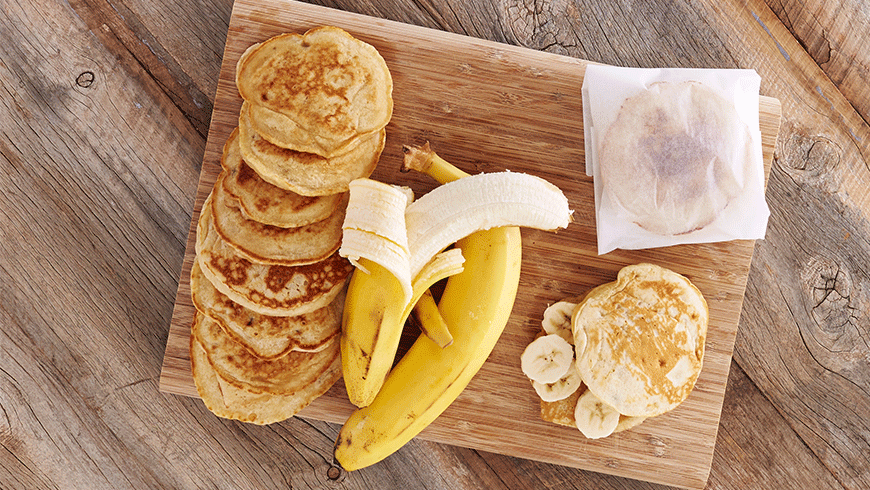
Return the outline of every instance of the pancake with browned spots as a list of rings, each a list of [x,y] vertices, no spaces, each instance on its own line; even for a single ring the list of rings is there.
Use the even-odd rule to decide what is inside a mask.
[[[239,132],[237,127],[225,144],[221,164],[227,175],[223,180],[223,188],[238,201],[242,214],[247,218],[264,224],[286,228],[298,227],[321,221],[332,215],[344,198],[344,194],[335,194],[324,196],[304,196],[275,186],[265,181],[241,158],[238,139]]]
[[[209,211],[212,197],[210,193],[199,217],[196,240],[196,256],[205,277],[221,292],[232,300],[260,314],[276,316],[294,316],[312,312],[329,304],[339,294],[353,269],[352,265],[336,252],[323,260],[309,265],[295,266],[270,265],[251,261],[241,256],[236,249],[223,240],[213,225],[213,214]]]
[[[292,351],[281,357],[270,360],[263,359],[254,355],[225,332],[220,325],[197,311],[192,333],[197,341],[206,351],[209,362],[219,376],[234,387],[255,393],[268,393],[282,395],[287,395],[295,393],[312,383],[340,356],[340,343],[335,339],[331,340],[324,349],[317,352],[308,352]]]
[[[279,130],[285,139],[294,139],[286,147],[304,152],[330,156],[359,134],[376,132],[386,126],[392,116],[393,104],[392,97],[393,83],[387,64],[375,48],[337,27],[324,26],[311,29],[303,34],[290,33],[279,35],[249,47],[238,61],[236,69],[236,82],[241,96],[246,101],[287,117],[295,125],[287,130]]]
[[[348,185],[353,179],[369,177],[376,167],[385,144],[386,131],[382,129],[363,135],[360,143],[349,152],[327,158],[313,153],[302,152],[276,146],[260,136],[251,126],[249,106],[243,105],[239,120],[239,147],[243,160],[264,180],[280,188],[306,196],[320,196],[344,192],[348,191]]]
[[[221,378],[210,364],[205,348],[195,340],[195,336],[191,335],[190,354],[193,376],[198,393],[207,408],[216,415],[220,417],[261,425],[269,424],[288,419],[310,404],[315,399],[325,393],[341,376],[341,357],[336,355],[331,364],[315,380],[294,393],[287,395],[276,395],[268,393],[256,393],[236,387]]]
[[[222,182],[227,177],[224,171],[213,189],[211,203],[214,227],[224,240],[235,248],[244,257],[252,261],[269,264],[292,266],[310,264],[324,259],[339,249],[342,237],[342,229],[346,208],[346,202],[341,203],[331,215],[325,219],[301,227],[285,228],[268,225],[245,218],[237,204],[225,190]]]
[[[585,385],[599,398],[623,415],[646,417],[659,415],[671,410],[689,396],[702,368],[708,322],[708,306],[699,289],[685,277],[665,268],[651,264],[639,264],[625,267],[619,272],[616,281],[594,288],[575,310],[572,318],[578,371]]]
[[[340,329],[344,295],[340,294],[328,305],[313,312],[291,317],[279,317],[259,314],[231,300],[225,295],[219,292],[204,276],[197,261],[192,266],[191,279],[192,298],[196,309],[220,324],[226,333],[257,356],[264,359],[274,359],[293,351],[315,352],[324,349],[330,341],[340,333]]]

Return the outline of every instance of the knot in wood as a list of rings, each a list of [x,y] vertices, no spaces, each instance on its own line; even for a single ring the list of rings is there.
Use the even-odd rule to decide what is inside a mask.
[[[342,475],[342,471],[340,467],[334,466],[330,466],[327,471],[327,478],[332,481],[337,481]]]
[[[821,257],[813,257],[808,262],[802,273],[802,285],[805,292],[809,297],[812,317],[820,329],[830,334],[838,334],[849,324],[855,313],[851,303],[852,280],[847,271],[839,266],[837,262],[829,258]]]
[[[782,153],[780,161],[784,163],[783,168],[794,177],[801,177],[805,180],[821,179],[835,169],[840,163],[842,152],[842,148],[830,139],[820,135],[810,135],[802,128],[790,124],[785,128],[782,146]]]
[[[80,87],[84,88],[88,88],[92,85],[95,80],[95,74],[91,71],[85,71],[78,75],[76,79],[76,84]]]

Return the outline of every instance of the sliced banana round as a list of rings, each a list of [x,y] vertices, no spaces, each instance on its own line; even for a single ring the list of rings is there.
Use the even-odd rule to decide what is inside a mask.
[[[577,427],[587,438],[596,439],[605,437],[613,433],[619,423],[620,415],[613,407],[605,403],[587,389],[580,397],[577,402],[574,415]]]
[[[573,365],[574,351],[572,346],[567,341],[557,334],[549,334],[538,338],[528,345],[521,356],[521,366],[523,373],[533,381],[540,383],[555,383],[563,377]]]
[[[567,301],[559,301],[545,309],[543,314],[542,325],[544,331],[548,334],[557,334],[573,345],[574,337],[572,331],[572,314],[577,304]]]
[[[582,383],[579,373],[572,362],[567,373],[558,380],[552,383],[540,383],[532,380],[533,387],[541,399],[546,402],[555,402],[566,398],[579,389]]]

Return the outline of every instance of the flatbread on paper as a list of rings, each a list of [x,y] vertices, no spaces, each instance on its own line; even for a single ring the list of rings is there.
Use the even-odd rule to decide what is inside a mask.
[[[583,88],[586,155],[586,173],[594,178],[599,255],[617,248],[632,249],[668,246],[677,244],[763,238],[769,213],[764,197],[764,181],[758,110],[759,76],[749,70],[639,69],[591,65],[587,67]]]

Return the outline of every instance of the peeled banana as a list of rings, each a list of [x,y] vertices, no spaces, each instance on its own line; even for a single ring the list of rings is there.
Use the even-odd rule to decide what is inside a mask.
[[[358,407],[364,407],[371,403],[380,389],[394,361],[404,325],[417,299],[438,281],[462,271],[464,259],[460,250],[453,249],[438,254],[426,265],[413,283],[410,300],[405,300],[405,294],[399,281],[392,272],[377,263],[364,258],[359,259],[359,269],[353,272],[348,288],[343,315],[341,345],[343,376],[349,400]],[[450,334],[433,327],[429,333],[439,339]]]
[[[545,333],[550,334],[556,334],[564,339],[570,344],[574,344],[574,337],[572,329],[572,317],[576,304],[572,302],[563,300],[553,304],[546,308],[543,314],[542,327]]]
[[[371,404],[354,412],[342,427],[335,446],[335,459],[347,470],[354,470],[374,464],[396,451],[438,417],[464,389],[486,360],[508,321],[518,289],[521,260],[521,240],[519,228],[511,225],[472,232],[455,243],[465,258],[464,270],[448,280],[438,308],[454,339],[452,344],[443,348],[422,334],[391,372]],[[468,175],[427,151],[406,149],[406,166],[424,171],[443,183]],[[532,215],[541,217],[563,213],[560,223],[566,226],[571,218],[566,202],[549,192],[537,200],[539,206],[548,210]],[[436,251],[450,244],[442,242],[458,232],[453,229],[447,234],[433,228],[438,245],[429,247]],[[414,159],[428,163],[428,167],[414,166]],[[452,207],[463,198],[452,203],[444,202]],[[499,192],[499,188],[491,188],[490,192]]]
[[[613,407],[605,403],[595,395],[588,389],[578,399],[574,414],[577,427],[587,438],[594,439],[605,437],[613,433],[616,429],[619,422],[620,416],[619,412]]]
[[[573,363],[561,378],[554,382],[550,383],[542,383],[535,381],[532,382],[533,387],[541,399],[546,402],[555,402],[566,398],[575,392],[582,385],[582,380],[579,373]]]
[[[574,364],[574,347],[558,334],[549,334],[537,338],[529,344],[521,355],[521,369],[526,376],[533,381],[544,384],[555,382],[567,374]]]

